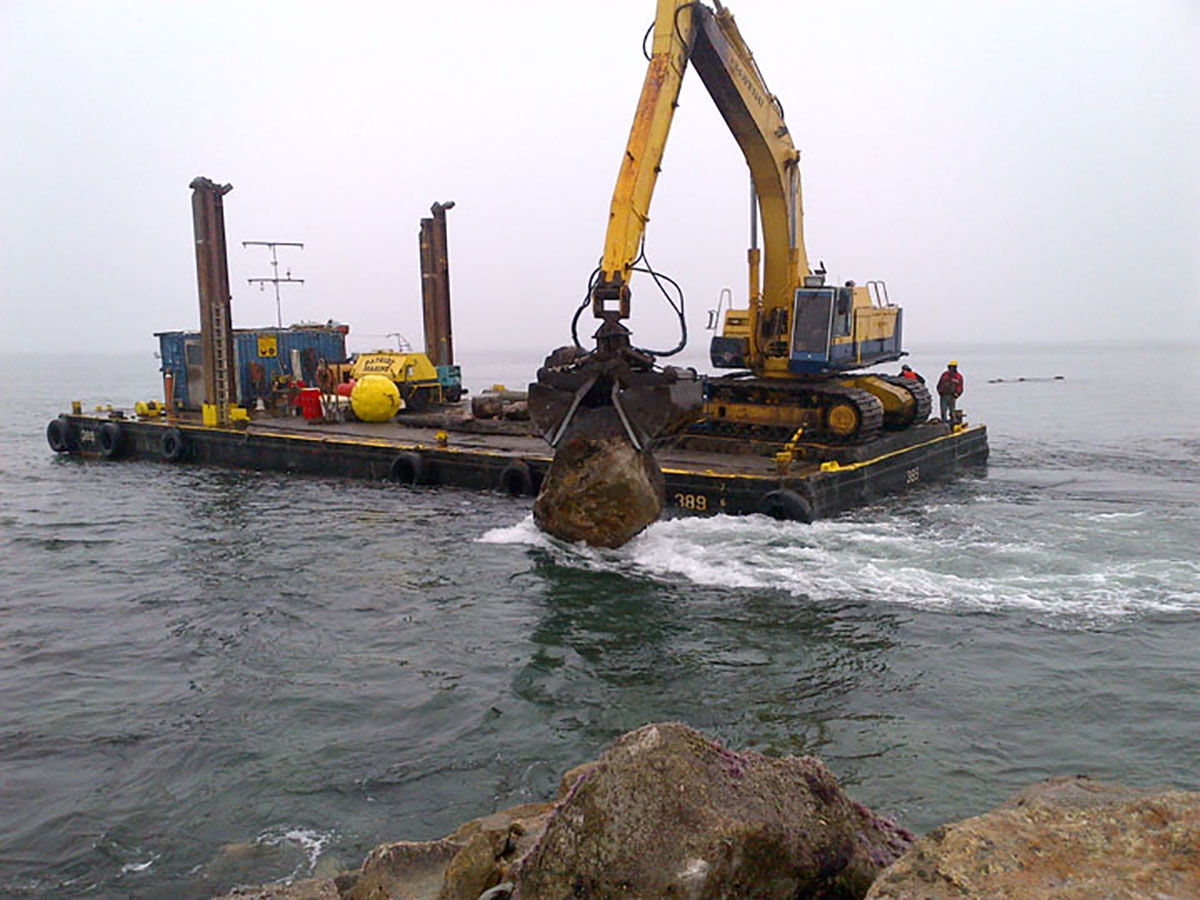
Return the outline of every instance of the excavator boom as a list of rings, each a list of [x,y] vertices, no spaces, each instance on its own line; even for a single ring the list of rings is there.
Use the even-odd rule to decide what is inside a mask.
[[[593,313],[599,320],[630,317],[629,283],[649,218],[650,205],[687,64],[691,60],[747,160],[762,216],[766,263],[762,291],[771,309],[790,306],[792,289],[809,271],[803,240],[803,223],[798,158],[778,100],[770,93],[730,12],[718,3],[716,11],[688,0],[658,0],[652,54],[613,196],[599,280],[593,292]]]
[[[639,256],[653,194],[665,149],[690,51],[692,6],[679,0],[658,0],[651,57],[612,199],[599,280],[592,296],[594,315],[601,320],[615,313],[620,320],[629,317],[629,283],[632,270]]]

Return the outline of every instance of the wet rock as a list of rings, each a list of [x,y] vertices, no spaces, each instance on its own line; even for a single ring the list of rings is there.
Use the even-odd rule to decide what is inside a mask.
[[[552,804],[541,803],[523,805],[474,820],[453,833],[448,839],[464,845],[451,861],[445,873],[439,900],[476,900],[481,894],[503,882],[509,881],[515,864],[540,838],[552,808]]]
[[[216,900],[340,900],[334,881],[323,879],[307,879],[287,884],[275,884],[257,887],[236,888]]]
[[[551,804],[527,804],[472,820],[441,840],[422,842],[400,842],[378,846],[366,858],[360,870],[337,879],[341,900],[390,900],[395,897],[411,900],[475,900],[485,891],[508,879],[513,865],[538,839],[551,808]]]
[[[331,854],[322,854],[316,861],[312,869],[311,874],[314,879],[333,879],[342,872],[345,871],[345,867],[341,859]]]
[[[1137,898],[1176,900],[1200,897],[1200,793],[1140,790],[1096,782],[1086,778],[1055,778],[1022,791],[992,812],[933,830],[881,876],[867,895],[870,900],[964,900],[971,898],[1005,898],[1009,900],[1133,900]]]
[[[592,546],[612,548],[620,547],[660,516],[664,501],[664,481],[656,460],[649,451],[637,451],[624,436],[594,438],[572,437],[559,446],[534,505],[534,519],[540,529],[560,539],[572,542],[583,541]]]
[[[912,834],[850,799],[821,762],[812,757],[777,759],[727,751],[687,726],[675,723],[648,725],[624,736],[597,761],[571,771],[560,789],[561,796],[540,840],[517,870],[517,894],[523,900],[559,900],[563,898],[763,898],[861,898],[880,870],[901,855],[911,843]]]
[[[289,841],[260,840],[227,843],[218,848],[212,859],[206,863],[198,877],[201,885],[210,886],[213,893],[227,885],[240,885],[221,898],[238,898],[242,900],[336,900],[337,893],[332,882],[327,879],[329,872],[322,856],[308,879],[286,883],[278,883],[253,887],[246,885],[255,876],[264,872],[294,869],[299,870],[307,860],[304,850]]]
[[[445,872],[450,862],[462,846],[446,839],[420,842],[403,841],[380,845],[368,854],[359,871],[339,879],[338,888],[342,900],[390,900],[395,896],[402,896],[408,900],[437,900]]]

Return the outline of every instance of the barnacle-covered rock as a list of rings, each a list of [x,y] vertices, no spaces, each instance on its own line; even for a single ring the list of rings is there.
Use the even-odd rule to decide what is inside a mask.
[[[1090,900],[1094,898],[1151,898],[1171,900],[1200,897],[1200,793],[1167,790],[1151,791],[1101,783],[1082,777],[1058,777],[1025,789],[994,811],[935,829],[881,876],[868,894],[869,900],[982,900],[987,897],[1014,900]]]
[[[778,758],[729,751],[683,724],[669,723],[645,726],[622,737],[595,762],[573,769],[564,780],[559,800],[541,838],[516,871],[520,900],[559,900],[563,897],[592,898],[636,897],[642,900],[693,898],[861,898],[880,871],[907,850],[914,836],[848,797],[826,767],[814,757]]]

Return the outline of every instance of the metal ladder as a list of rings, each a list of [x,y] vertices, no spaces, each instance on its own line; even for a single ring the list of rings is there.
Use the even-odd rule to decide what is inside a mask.
[[[227,427],[231,424],[230,417],[231,396],[228,375],[229,371],[227,355],[228,345],[228,332],[225,318],[224,302],[218,300],[210,304],[212,331],[214,336],[213,349],[215,403],[218,425]]]

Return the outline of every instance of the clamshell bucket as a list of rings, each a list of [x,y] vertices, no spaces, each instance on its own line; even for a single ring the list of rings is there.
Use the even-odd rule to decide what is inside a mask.
[[[605,359],[583,356],[565,365],[553,365],[555,358],[553,354],[538,372],[538,380],[529,386],[529,415],[550,445],[556,448],[566,439],[573,437],[604,438],[625,436],[638,451],[649,448],[655,438],[678,430],[695,420],[702,405],[701,384],[694,370],[669,367],[661,370],[633,368],[621,359]]]

